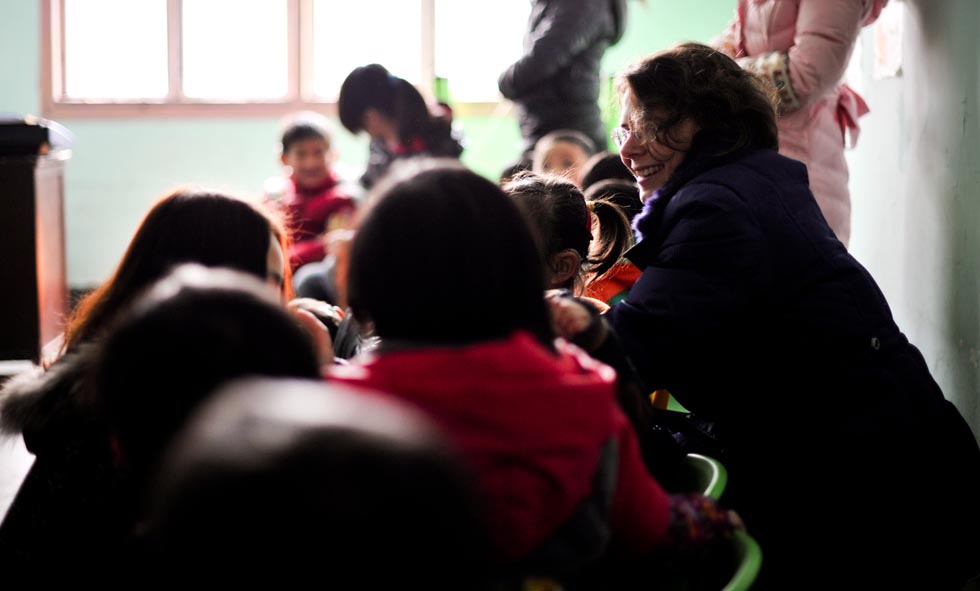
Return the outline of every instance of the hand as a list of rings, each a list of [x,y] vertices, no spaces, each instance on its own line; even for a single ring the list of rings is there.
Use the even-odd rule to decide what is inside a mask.
[[[313,314],[330,328],[338,328],[345,315],[343,308],[312,298],[304,297],[291,300],[287,305],[289,310],[303,309]]]
[[[296,299],[288,304],[287,309],[298,323],[312,338],[317,359],[321,367],[332,365],[334,360],[333,344],[328,328],[312,313],[301,307],[302,303]]]
[[[587,308],[570,297],[562,297],[557,291],[552,290],[545,295],[551,311],[553,329],[558,336],[571,340],[586,331],[594,320],[593,316]]]
[[[348,248],[353,239],[354,230],[342,229],[332,229],[320,235],[320,239],[326,252],[336,254]]]
[[[738,514],[733,510],[728,510],[728,516],[729,520],[733,527],[735,531],[746,530],[744,522]]]

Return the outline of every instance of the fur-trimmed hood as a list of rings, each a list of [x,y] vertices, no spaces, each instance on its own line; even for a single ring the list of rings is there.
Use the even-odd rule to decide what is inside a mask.
[[[96,415],[89,387],[91,371],[94,354],[92,346],[82,348],[60,359],[47,370],[38,369],[16,376],[0,387],[0,432],[7,434],[23,434],[28,449],[34,453],[48,442],[60,440],[77,430],[79,426],[92,421]]]

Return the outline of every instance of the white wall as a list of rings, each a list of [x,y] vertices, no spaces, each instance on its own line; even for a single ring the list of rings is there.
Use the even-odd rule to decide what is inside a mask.
[[[862,131],[858,148],[849,154],[853,208],[852,253],[868,267],[881,286],[902,329],[923,352],[936,379],[972,425],[975,435],[980,434],[980,284],[980,64],[980,3],[975,0],[909,0],[902,3],[907,11],[903,46],[903,72],[899,78],[872,81],[873,37],[870,28],[862,35],[862,86],[873,113],[862,119]]]

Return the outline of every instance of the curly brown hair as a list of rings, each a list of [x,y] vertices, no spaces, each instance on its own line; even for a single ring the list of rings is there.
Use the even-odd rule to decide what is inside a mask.
[[[634,110],[633,129],[669,145],[675,126],[690,117],[704,130],[719,133],[735,141],[728,152],[734,152],[743,148],[778,149],[778,133],[776,121],[777,94],[771,84],[742,68],[728,56],[703,44],[688,42],[654,54],[626,68],[618,77],[618,93],[621,98],[629,94]]]

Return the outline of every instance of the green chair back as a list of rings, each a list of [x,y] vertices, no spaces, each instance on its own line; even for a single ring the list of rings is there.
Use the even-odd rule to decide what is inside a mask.
[[[686,455],[686,463],[690,470],[695,486],[695,491],[715,500],[719,500],[727,485],[727,471],[721,463],[713,458],[699,454],[691,454]]]
[[[757,542],[746,531],[739,531],[734,534],[733,542],[737,567],[733,576],[722,591],[748,591],[754,583],[759,573],[762,562],[762,552]]]

